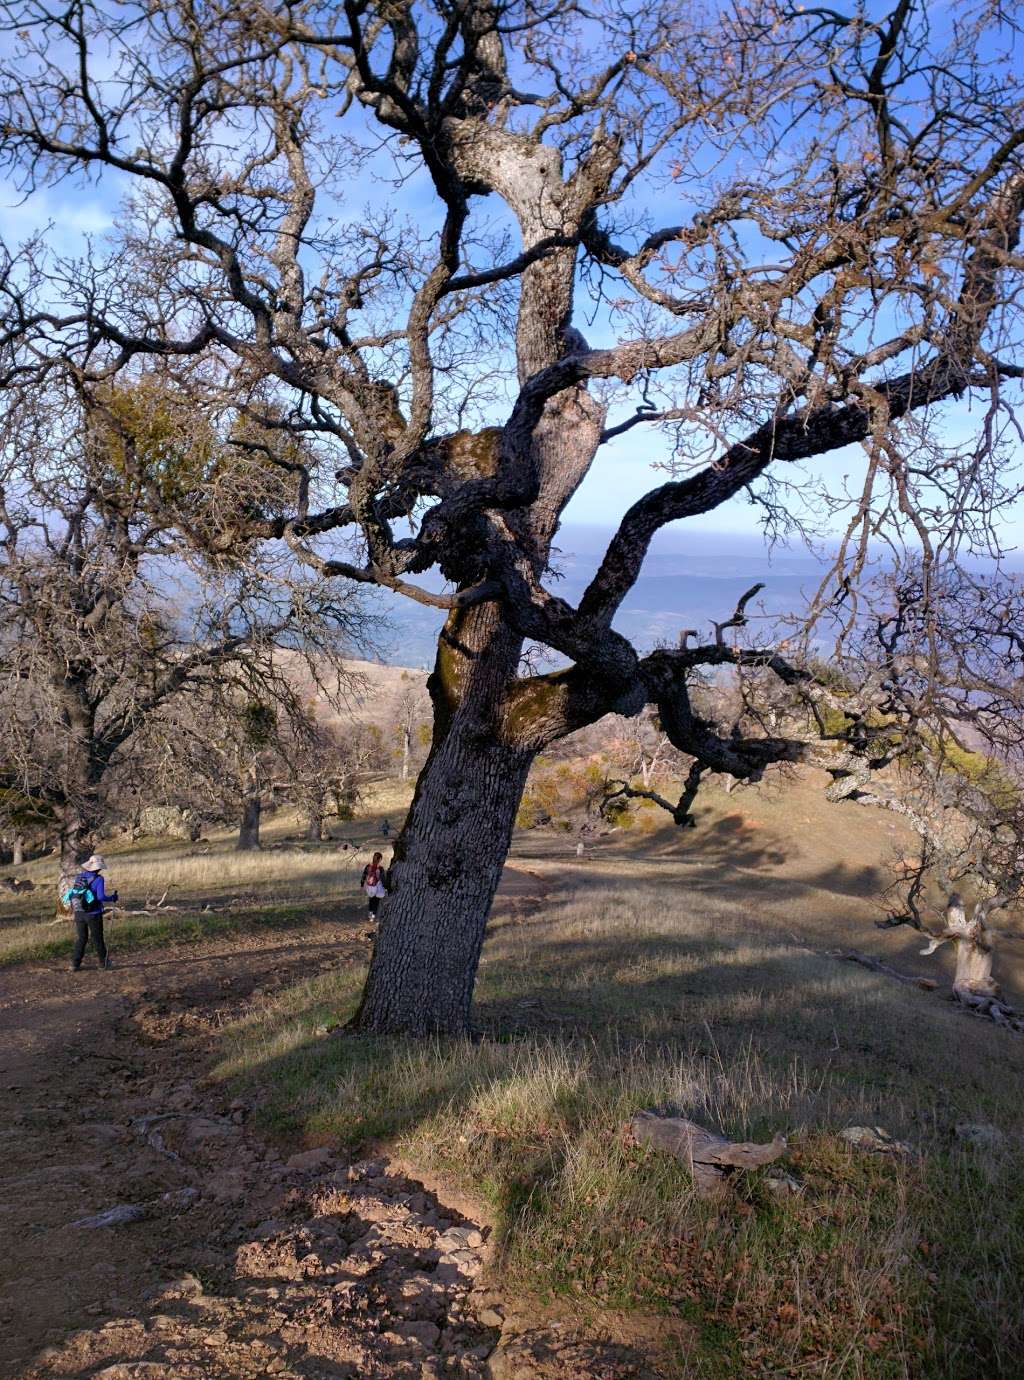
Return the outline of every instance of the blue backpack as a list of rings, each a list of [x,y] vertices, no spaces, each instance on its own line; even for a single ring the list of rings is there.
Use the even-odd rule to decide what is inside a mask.
[[[70,907],[72,914],[77,918],[94,911],[97,907],[97,899],[86,873],[82,872],[76,876],[73,884],[64,895],[63,900],[64,904]]]

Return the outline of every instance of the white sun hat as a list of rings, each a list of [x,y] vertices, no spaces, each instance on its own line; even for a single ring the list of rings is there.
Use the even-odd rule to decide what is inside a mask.
[[[104,870],[105,866],[105,861],[101,855],[93,853],[86,861],[83,865],[83,870],[88,871],[100,872]]]

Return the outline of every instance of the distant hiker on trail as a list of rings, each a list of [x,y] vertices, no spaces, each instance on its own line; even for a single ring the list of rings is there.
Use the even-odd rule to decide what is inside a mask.
[[[361,885],[368,898],[368,915],[371,920],[376,919],[380,901],[387,893],[387,879],[382,860],[382,853],[378,851],[373,854],[371,862],[364,869],[361,881]]]
[[[71,966],[73,972],[79,971],[87,943],[90,936],[101,968],[108,970],[111,966],[104,941],[103,928],[104,903],[118,900],[118,892],[107,893],[102,872],[105,866],[104,858],[94,853],[86,861],[64,897],[65,903],[69,905],[76,928],[76,936]]]
[[[385,818],[382,821],[380,829],[381,834],[385,839],[389,837],[391,829],[389,819]]]

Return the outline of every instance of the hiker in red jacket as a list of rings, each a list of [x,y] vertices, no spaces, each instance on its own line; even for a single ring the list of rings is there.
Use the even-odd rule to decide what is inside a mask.
[[[387,894],[387,874],[383,866],[381,852],[375,852],[370,863],[364,869],[361,880],[361,886],[368,898],[368,919],[376,920],[380,900]]]

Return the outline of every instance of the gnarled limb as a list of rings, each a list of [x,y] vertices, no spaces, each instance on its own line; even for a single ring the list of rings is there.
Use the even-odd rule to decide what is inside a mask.
[[[699,789],[701,777],[707,768],[700,762],[694,761],[689,768],[684,788],[678,800],[674,805],[658,793],[648,788],[634,788],[628,782],[612,779],[606,781],[601,807],[603,812],[607,812],[607,808],[614,799],[646,799],[668,811],[677,825],[691,827],[695,824],[690,811]]]

